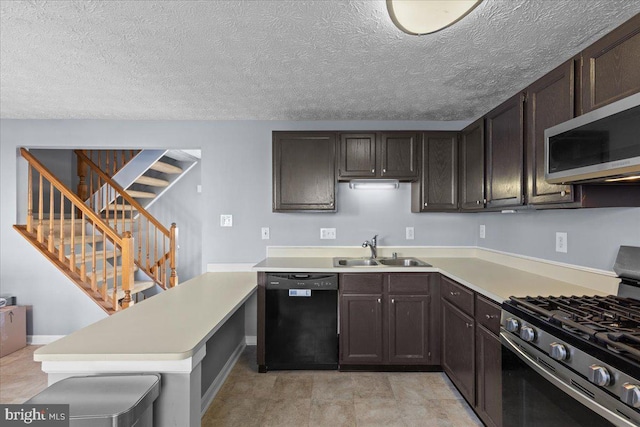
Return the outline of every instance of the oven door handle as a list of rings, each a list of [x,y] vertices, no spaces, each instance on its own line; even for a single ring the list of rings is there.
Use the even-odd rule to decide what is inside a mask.
[[[500,334],[502,344],[506,347],[537,373],[545,379],[570,396],[587,407],[613,423],[617,426],[625,426],[633,427],[637,425],[609,410],[598,403],[590,399],[579,391],[557,377],[523,351],[506,333],[502,332]]]

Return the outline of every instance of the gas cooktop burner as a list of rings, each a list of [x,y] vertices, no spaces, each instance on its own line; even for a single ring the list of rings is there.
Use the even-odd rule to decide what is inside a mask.
[[[560,327],[568,333],[588,341],[595,345],[626,356],[640,362],[640,301],[635,299],[612,296],[586,296],[534,297],[527,296],[523,298],[511,297],[507,303],[522,310],[541,321]]]

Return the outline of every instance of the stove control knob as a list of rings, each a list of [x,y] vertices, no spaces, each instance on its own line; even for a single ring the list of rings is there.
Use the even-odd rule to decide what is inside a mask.
[[[511,318],[507,318],[505,326],[508,332],[517,332],[519,328],[519,322],[517,319]]]
[[[520,333],[520,338],[524,340],[524,341],[531,342],[535,340],[535,330],[529,326],[525,326],[521,328]]]
[[[555,342],[554,342],[550,344],[550,349],[549,353],[551,357],[552,358],[559,361],[566,360],[568,355],[566,346],[565,345]]]
[[[640,385],[636,385],[628,383],[624,383],[622,387],[622,391],[621,400],[628,405],[634,408],[640,408]]]
[[[589,381],[597,385],[602,386],[609,386],[611,378],[609,373],[606,368],[596,365],[591,365],[589,368],[588,377]]]

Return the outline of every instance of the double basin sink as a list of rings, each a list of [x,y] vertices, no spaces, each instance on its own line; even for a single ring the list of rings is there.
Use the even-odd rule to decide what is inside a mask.
[[[430,267],[432,265],[418,259],[411,257],[383,258],[377,258],[373,259],[369,258],[354,258],[338,257],[333,259],[334,267],[371,267],[375,266],[386,267]]]

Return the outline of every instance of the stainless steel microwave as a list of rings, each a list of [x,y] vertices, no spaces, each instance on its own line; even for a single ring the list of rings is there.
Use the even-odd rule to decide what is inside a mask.
[[[606,182],[627,183],[635,182],[640,183],[640,92],[603,107],[545,130],[545,179],[550,183]]]

